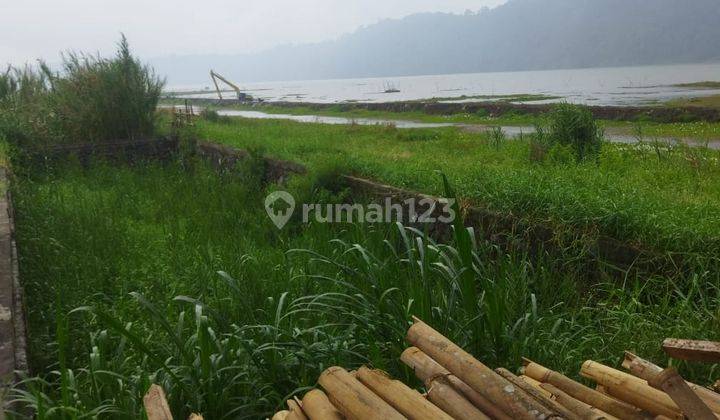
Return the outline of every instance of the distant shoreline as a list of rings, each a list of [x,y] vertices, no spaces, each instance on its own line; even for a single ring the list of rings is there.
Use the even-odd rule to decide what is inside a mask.
[[[182,103],[186,101],[195,105],[228,107],[237,106],[259,108],[268,107],[291,108],[305,108],[318,111],[331,110],[343,112],[361,111],[407,112],[422,112],[429,115],[474,114],[483,113],[489,116],[501,116],[508,113],[516,113],[530,115],[540,115],[549,112],[555,104],[543,104],[500,102],[473,102],[451,103],[432,101],[406,101],[377,103],[371,102],[330,103],[294,102],[281,101],[267,102],[241,103],[234,99],[178,98],[165,100],[166,103]],[[623,121],[648,120],[667,123],[690,122],[720,122],[720,109],[711,107],[654,105],[640,106],[608,106],[588,105],[594,116],[599,119]]]

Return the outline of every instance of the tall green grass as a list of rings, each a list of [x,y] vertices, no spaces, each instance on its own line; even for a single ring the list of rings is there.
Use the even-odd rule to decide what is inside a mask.
[[[461,197],[478,206],[538,223],[548,224],[563,232],[570,227],[591,237],[599,234],[660,251],[690,257],[698,254],[707,260],[716,260],[720,252],[720,187],[720,151],[681,146],[662,146],[659,150],[649,142],[637,145],[605,144],[597,158],[576,164],[572,156],[558,150],[553,159],[543,158],[539,164],[531,159],[532,136],[499,143],[486,134],[471,134],[454,128],[404,131],[385,127],[335,126],[277,121],[232,119],[216,123],[201,120],[197,126],[198,136],[241,148],[263,147],[268,155],[305,164],[311,170],[332,165],[344,172],[375,179],[384,183],[442,196],[443,192],[436,179],[436,170],[445,171]]]
[[[9,67],[4,73],[0,74],[0,136],[16,144],[27,144],[38,138],[50,137],[51,113],[46,101],[49,90],[49,69],[43,63],[37,69],[32,67],[16,68]]]
[[[56,73],[42,62],[37,68],[11,69],[0,75],[0,131],[11,143],[24,147],[48,146],[63,143],[78,143],[149,137],[155,134],[155,112],[164,82],[149,68],[132,55],[127,41],[124,35],[118,44],[118,49],[115,57],[105,58],[93,55],[69,52],[63,56],[62,69]]]
[[[68,53],[64,58],[62,75],[52,79],[53,93],[50,97],[51,106],[60,113],[58,129],[67,141],[84,141],[88,142],[118,139],[131,139],[153,135],[155,127],[155,112],[164,83],[150,67],[144,65],[132,55],[124,34],[118,44],[116,56],[108,59],[84,54]]]
[[[591,285],[581,273],[566,269],[574,263],[505,252],[488,243],[475,241],[458,223],[453,242],[437,243],[420,231],[398,225],[303,225],[296,222],[279,232],[266,217],[263,207],[264,189],[232,174],[218,175],[203,166],[147,165],[125,169],[98,165],[86,170],[75,167],[23,174],[14,187],[21,275],[27,291],[31,365],[35,374],[12,392],[15,399],[33,409],[40,418],[76,417],[135,418],[141,416],[141,397],[151,382],[164,386],[176,417],[200,411],[208,418],[262,418],[275,411],[287,397],[315,385],[318,376],[327,366],[371,364],[413,384],[412,374],[398,362],[412,314],[421,317],[491,366],[517,367],[523,355],[576,377],[581,361],[590,358],[615,365],[627,348],[662,364],[667,361],[659,352],[659,342],[667,336],[718,339],[718,274],[701,268],[686,277],[626,278],[622,284],[600,272]],[[712,367],[680,366],[687,378],[703,383],[716,377]],[[292,191],[304,200],[313,200],[309,186],[322,186],[310,180],[293,182]],[[327,201],[335,196],[316,190]],[[436,179],[449,196],[453,192]]]

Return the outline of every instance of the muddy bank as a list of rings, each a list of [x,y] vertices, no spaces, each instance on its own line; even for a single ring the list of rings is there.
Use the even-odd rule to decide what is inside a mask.
[[[473,114],[477,113],[493,117],[497,117],[509,113],[515,113],[533,115],[545,114],[553,108],[554,104],[518,104],[503,102],[488,102],[444,103],[429,101],[411,101],[409,102],[372,103],[345,103],[327,104],[296,102],[272,102],[256,103],[252,106],[259,108],[270,106],[290,108],[306,108],[319,111],[327,110],[344,111],[365,110],[387,112],[421,112],[432,115]],[[627,121],[640,120],[648,120],[667,123],[704,121],[711,122],[720,122],[720,109],[697,107],[613,106],[589,106],[593,114],[598,119]],[[191,103],[206,105],[234,105],[238,104],[237,100],[199,99],[190,99]]]

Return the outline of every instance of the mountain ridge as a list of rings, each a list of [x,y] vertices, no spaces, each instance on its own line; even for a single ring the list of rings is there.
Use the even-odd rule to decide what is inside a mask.
[[[399,19],[388,19],[358,29],[335,40],[312,44],[284,45],[257,54],[172,56],[149,60],[160,74],[167,74],[171,83],[196,83],[207,80],[206,75],[211,68],[233,79],[245,82],[407,76],[464,73],[626,66],[720,61],[720,0],[652,0],[652,8],[647,0],[510,0],[506,4],[474,14],[422,13]]]

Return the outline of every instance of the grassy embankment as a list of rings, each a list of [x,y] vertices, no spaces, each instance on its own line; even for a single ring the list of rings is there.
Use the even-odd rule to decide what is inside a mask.
[[[667,103],[666,106],[691,107],[720,108],[720,95],[714,94],[712,95],[693,98],[687,98],[672,100]],[[701,89],[720,90],[720,82],[716,81],[702,81],[704,82],[699,82],[675,85],[675,87],[695,89]]]
[[[446,115],[427,114],[421,111],[413,111],[399,112],[356,109],[348,110],[339,105],[326,108],[316,108],[297,106],[290,107],[271,105],[264,105],[257,107],[242,105],[233,105],[222,108],[259,111],[274,114],[307,115],[315,115],[348,118],[358,118],[413,121],[431,123],[444,123],[497,126],[501,125],[512,126],[532,126],[548,123],[548,115],[533,115],[514,112],[508,112],[500,116],[489,116],[486,112],[473,113],[457,113]],[[667,123],[657,122],[640,119],[636,121],[603,120],[599,123],[610,133],[626,135],[635,135],[639,130],[646,138],[666,138],[693,139],[701,141],[714,140],[720,140],[720,123],[704,122],[705,121]],[[720,104],[709,103],[718,98],[710,97],[703,99],[698,99],[698,106],[720,106]],[[672,102],[664,106],[682,106],[693,100]],[[167,104],[179,102],[168,101]]]
[[[371,178],[388,184],[441,195],[434,171],[441,170],[447,174],[461,195],[477,205],[539,221],[548,221],[560,227],[569,225],[662,250],[680,253],[700,253],[711,257],[720,251],[720,184],[715,181],[720,174],[720,152],[703,149],[654,147],[650,144],[631,146],[605,144],[597,160],[578,164],[556,156],[546,157],[545,162],[535,162],[531,157],[532,139],[505,141],[490,134],[470,134],[454,128],[426,130],[399,130],[387,127],[335,126],[265,120],[225,119],[219,122],[200,121],[197,128],[201,137],[243,148],[263,148],[268,155],[300,162],[312,169],[333,166],[344,172]]]

